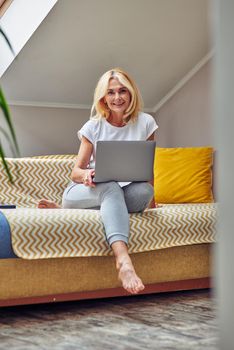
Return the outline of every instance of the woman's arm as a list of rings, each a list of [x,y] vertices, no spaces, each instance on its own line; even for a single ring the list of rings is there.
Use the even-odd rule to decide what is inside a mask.
[[[71,174],[71,180],[78,183],[82,183],[87,186],[95,187],[95,185],[92,180],[92,175],[93,177],[95,172],[94,169],[87,169],[93,150],[93,145],[87,138],[83,136],[81,140],[81,143],[77,159]]]
[[[157,204],[155,203],[154,196],[151,201],[152,202],[150,202],[148,207],[150,208],[154,208],[157,207]],[[152,134],[151,134],[149,138],[146,140],[148,141],[152,140],[153,142],[155,139],[155,133],[154,133]],[[149,182],[154,188],[154,178],[150,181]]]

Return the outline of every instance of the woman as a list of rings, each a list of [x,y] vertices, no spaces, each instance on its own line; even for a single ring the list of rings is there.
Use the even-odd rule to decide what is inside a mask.
[[[144,285],[136,273],[129,255],[127,246],[129,233],[129,213],[136,212],[140,212],[147,208],[153,197],[153,186],[149,183],[145,182],[135,183],[126,183],[108,182],[95,184],[92,180],[94,174],[96,143],[99,140],[153,140],[157,125],[153,117],[140,111],[142,106],[140,94],[134,82],[127,73],[117,67],[105,73],[100,79],[95,90],[93,103],[90,120],[78,131],[78,136],[81,141],[80,147],[77,159],[71,175],[72,182],[64,191],[62,204],[63,208],[100,208],[101,217],[104,225],[107,240],[114,253],[119,278],[124,288],[129,292],[133,294],[137,294],[144,289]],[[56,203],[45,200],[40,200],[38,208],[59,208]]]

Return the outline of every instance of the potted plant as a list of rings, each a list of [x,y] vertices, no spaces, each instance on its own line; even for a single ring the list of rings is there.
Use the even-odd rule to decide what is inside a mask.
[[[2,161],[4,168],[7,173],[8,177],[11,182],[13,182],[12,176],[9,167],[5,158],[5,154],[2,143],[1,142],[1,135],[5,135],[4,136],[9,144],[12,152],[14,156],[20,156],[19,148],[18,145],[14,129],[12,122],[8,105],[1,87],[0,88],[0,108],[3,114],[3,115],[8,127],[8,131],[4,130],[4,128],[0,126],[0,158]],[[13,54],[14,54],[13,48],[12,47],[7,37],[2,29],[0,27],[0,35],[2,35],[6,41]]]

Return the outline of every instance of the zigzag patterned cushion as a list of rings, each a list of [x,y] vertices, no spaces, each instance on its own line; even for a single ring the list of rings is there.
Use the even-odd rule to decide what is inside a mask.
[[[71,154],[66,154],[68,155],[62,154],[58,154],[54,155],[47,155],[33,156],[28,158],[39,159],[74,159],[78,156],[77,155]]]
[[[23,209],[4,209],[3,212],[7,218],[11,228],[13,249],[16,255],[25,259],[38,259],[68,257],[105,256],[113,254],[107,244],[103,227],[98,210],[60,209]],[[130,233],[129,252],[134,253],[143,252],[179,246],[214,242],[215,238],[216,208],[216,204],[187,204],[185,205],[166,205],[161,208],[148,210],[143,213],[130,215]]]
[[[70,176],[75,160],[75,156],[47,156],[31,158],[8,158],[7,161],[12,174],[14,183],[10,183],[4,170],[0,162],[0,203],[12,203],[20,207],[36,207],[38,202],[41,198],[45,198],[56,201],[59,204],[61,204],[62,196],[63,192],[70,180]]]

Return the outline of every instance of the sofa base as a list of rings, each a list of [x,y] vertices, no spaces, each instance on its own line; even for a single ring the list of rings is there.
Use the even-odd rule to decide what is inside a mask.
[[[0,300],[0,306],[3,307],[19,305],[37,304],[44,303],[72,301],[106,298],[113,297],[130,296],[130,294],[124,291],[124,289],[120,287],[114,288],[101,290],[80,292],[63,294],[57,294],[44,296],[32,297],[21,298],[17,299],[5,300]],[[178,291],[186,290],[203,289],[207,289],[212,287],[212,281],[208,276],[207,278],[189,279],[191,280],[176,281],[157,283],[146,285],[144,291],[138,294],[149,294],[165,292]]]
[[[0,306],[6,306],[24,304],[83,299],[111,297],[129,295],[128,293],[124,291],[117,277],[114,258],[110,256],[108,257],[66,258],[33,260],[13,259],[0,259]],[[141,253],[131,255],[136,270],[146,287],[142,294],[181,290],[208,288],[210,287],[210,278],[213,272],[212,263],[212,244],[198,244],[196,245],[184,246]]]

